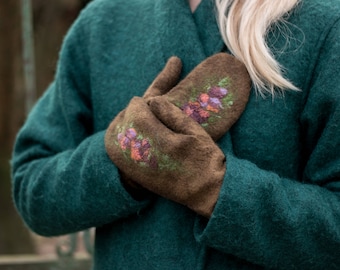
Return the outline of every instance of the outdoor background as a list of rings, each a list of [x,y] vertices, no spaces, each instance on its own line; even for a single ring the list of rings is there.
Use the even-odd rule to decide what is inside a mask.
[[[0,255],[27,254],[41,254],[55,252],[55,243],[58,239],[46,239],[37,236],[28,231],[17,214],[11,199],[10,170],[9,163],[14,140],[18,130],[24,122],[31,100],[35,101],[42,93],[53,78],[61,42],[71,24],[88,1],[84,0],[31,0],[32,5],[32,20],[33,30],[35,74],[32,79],[35,86],[35,92],[27,93],[25,85],[23,51],[25,47],[23,41],[22,12],[22,2],[30,0],[0,0]]]

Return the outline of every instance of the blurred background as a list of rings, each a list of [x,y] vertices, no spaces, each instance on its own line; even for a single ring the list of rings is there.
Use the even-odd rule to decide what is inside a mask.
[[[11,199],[10,172],[9,163],[14,140],[17,132],[23,123],[28,112],[34,102],[41,95],[53,78],[59,51],[62,41],[69,27],[90,0],[0,0],[0,7],[0,257],[19,254],[45,254],[55,252],[55,243],[58,239],[45,239],[37,236],[28,231],[17,214]]]

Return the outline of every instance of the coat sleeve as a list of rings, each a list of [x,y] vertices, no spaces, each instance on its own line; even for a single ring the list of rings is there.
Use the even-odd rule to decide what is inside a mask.
[[[94,133],[93,128],[93,119],[90,96],[91,97],[89,66],[87,54],[87,42],[86,23],[84,16],[80,16],[68,33],[62,47],[55,80],[40,99],[32,110],[17,136],[12,157],[12,176],[13,196],[16,207],[26,223],[36,233],[47,236],[60,235],[106,224],[127,216],[138,213],[147,203],[134,201],[121,184],[118,170],[107,156],[104,145],[104,138],[105,130]]]
[[[338,21],[332,28],[323,44],[318,63],[314,70],[314,74],[306,103],[300,119],[302,127],[306,133],[304,142],[309,150],[309,159],[304,168],[303,179],[286,179],[273,172],[262,170],[253,163],[238,158],[231,153],[227,153],[227,171],[222,189],[217,204],[210,220],[197,219],[194,233],[197,241],[228,254],[232,254],[247,261],[264,266],[269,269],[339,269],[340,263],[340,24]]]

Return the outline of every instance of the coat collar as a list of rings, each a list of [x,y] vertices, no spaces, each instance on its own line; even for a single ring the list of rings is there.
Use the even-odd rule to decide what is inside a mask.
[[[203,0],[193,15],[197,27],[197,31],[202,45],[204,49],[205,53],[207,57],[223,50],[225,46],[220,34],[219,28],[217,24],[217,20],[214,2],[214,0]]]
[[[222,50],[223,46],[223,42],[220,35],[216,21],[214,10],[213,0],[203,0],[193,15],[186,0],[156,0],[155,21],[158,31],[158,35],[162,48],[163,53],[165,60],[174,55],[182,59],[183,65],[183,74],[185,76],[189,72],[197,65],[207,57]]]

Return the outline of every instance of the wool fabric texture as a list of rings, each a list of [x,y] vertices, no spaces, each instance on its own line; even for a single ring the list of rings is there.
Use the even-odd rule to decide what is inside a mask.
[[[13,198],[17,209],[28,226],[37,233],[48,237],[96,227],[94,270],[117,269],[340,269],[340,127],[340,2],[336,0],[304,0],[285,18],[288,22],[284,27],[280,24],[273,26],[267,37],[268,44],[276,58],[285,69],[284,75],[302,91],[289,91],[275,97],[261,98],[252,90],[245,110],[235,125],[217,142],[227,159],[226,172],[216,205],[210,219],[204,218],[185,206],[159,196],[139,201],[134,200],[122,185],[118,168],[112,162],[105,151],[104,138],[106,129],[119,112],[125,108],[133,96],[141,96],[172,55],[178,56],[183,62],[182,78],[207,57],[225,49],[215,19],[213,0],[203,0],[193,15],[186,0],[95,0],[83,11],[66,36],[61,51],[55,79],[33,109],[17,137],[12,158]]]

